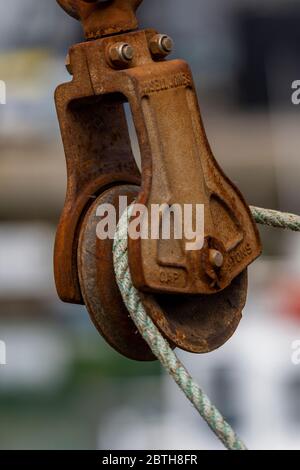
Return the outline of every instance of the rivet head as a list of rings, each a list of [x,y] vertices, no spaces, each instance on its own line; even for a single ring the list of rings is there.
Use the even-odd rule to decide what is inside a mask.
[[[112,64],[117,67],[121,67],[129,65],[132,60],[133,60],[134,56],[134,50],[132,46],[127,43],[117,43],[109,47],[108,56],[109,54],[109,59]]]
[[[223,266],[224,262],[224,258],[223,254],[219,251],[214,249],[210,249],[209,252],[209,258],[210,264],[216,268],[220,268]]]
[[[151,38],[149,45],[150,49],[151,52],[155,59],[156,58],[163,58],[170,54],[172,52],[174,45],[172,38],[167,35],[161,34],[157,34]]]

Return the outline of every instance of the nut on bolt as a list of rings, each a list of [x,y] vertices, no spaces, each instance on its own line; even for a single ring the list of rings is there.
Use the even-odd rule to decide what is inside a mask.
[[[132,46],[127,43],[117,43],[109,47],[108,52],[109,59],[112,64],[117,67],[121,67],[129,65],[132,60],[133,60],[134,56],[134,50]]]
[[[167,35],[163,34],[157,34],[150,39],[150,43],[149,44],[150,50],[154,58],[163,58],[167,56],[172,52],[174,45],[172,38]]]

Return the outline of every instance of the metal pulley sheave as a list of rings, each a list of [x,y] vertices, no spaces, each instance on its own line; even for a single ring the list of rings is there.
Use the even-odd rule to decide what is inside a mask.
[[[136,329],[124,305],[115,280],[111,240],[97,238],[98,206],[111,203],[119,211],[120,196],[126,196],[129,203],[135,201],[149,209],[154,205],[204,205],[204,246],[192,252],[186,249],[185,240],[143,239],[129,239],[129,264],[134,285],[140,292],[145,310],[171,345],[195,353],[206,353],[223,345],[234,333],[240,321],[247,295],[247,268],[261,253],[260,239],[249,209],[239,191],[224,174],[212,154],[202,122],[192,76],[188,64],[181,60],[165,60],[172,49],[172,39],[154,30],[139,30],[135,12],[142,1],[111,0],[107,1],[58,0],[59,4],[72,16],[82,21],[87,41],[71,47],[68,56],[68,69],[73,76],[72,81],[57,87],[56,104],[67,162],[68,180],[66,201],[57,233],[55,251],[55,275],[58,294],[63,301],[85,305],[96,327],[112,347],[129,358],[147,361],[155,358]],[[124,108],[125,101],[129,103],[139,143],[143,169],[140,174],[133,155]]]

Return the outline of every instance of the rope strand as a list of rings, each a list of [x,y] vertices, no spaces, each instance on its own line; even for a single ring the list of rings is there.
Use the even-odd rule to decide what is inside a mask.
[[[266,209],[250,206],[251,211],[254,218],[257,223],[260,224],[283,229],[287,229],[298,232],[300,231],[300,216],[268,209]]]
[[[195,382],[147,314],[142,303],[138,292],[134,287],[132,281],[128,263],[127,248],[127,234],[128,220],[132,206],[130,206],[120,219],[115,238],[113,249],[116,279],[124,302],[132,318],[140,333],[148,344],[152,351],[186,396],[219,439],[228,450],[246,450],[246,446],[236,434],[200,387]]]
[[[146,312],[144,308],[138,292],[133,285],[128,263],[127,244],[127,237],[128,223],[133,205],[131,205],[124,213],[120,220],[116,233],[113,247],[114,263],[116,278],[123,300],[132,318],[140,333],[162,365],[171,376],[182,391],[211,429],[228,450],[247,450],[245,445],[200,387],[195,382],[189,373],[176,355]],[[250,207],[253,216],[256,222],[259,224],[300,232],[300,216],[256,207]]]

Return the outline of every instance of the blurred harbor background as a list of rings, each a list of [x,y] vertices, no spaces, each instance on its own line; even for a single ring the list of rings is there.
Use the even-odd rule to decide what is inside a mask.
[[[56,297],[52,269],[52,254],[56,224],[63,206],[66,182],[65,160],[54,107],[53,94],[57,85],[70,79],[64,67],[64,58],[70,45],[83,39],[80,25],[63,13],[54,0],[13,0],[0,3],[0,78],[7,84],[7,105],[0,105],[0,339],[7,345],[7,366],[0,366],[0,449],[219,449],[220,445],[192,408],[157,364],[140,364],[126,360],[110,349],[95,331],[84,308],[61,303]],[[173,36],[176,46],[173,56],[186,59],[193,68],[203,119],[215,155],[230,178],[236,182],[250,204],[299,213],[300,139],[299,126],[300,108],[291,103],[292,82],[300,78],[300,3],[292,0],[150,0],[146,0],[138,13],[142,24]],[[300,449],[300,367],[292,364],[292,342],[300,338],[300,235],[262,228],[264,256],[250,268],[250,291],[244,318],[236,335],[222,349],[206,356],[179,354],[194,376],[252,449]]]

